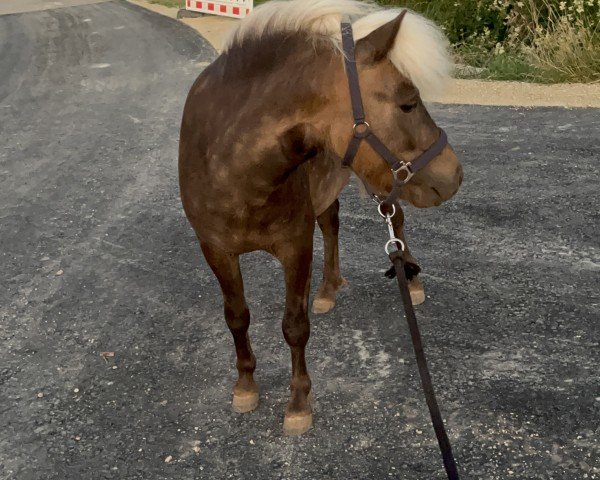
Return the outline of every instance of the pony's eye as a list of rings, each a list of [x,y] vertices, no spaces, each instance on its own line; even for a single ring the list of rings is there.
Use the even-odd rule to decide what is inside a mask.
[[[401,110],[405,113],[409,113],[413,111],[416,107],[417,105],[416,101],[415,103],[409,104],[405,104],[400,106]]]

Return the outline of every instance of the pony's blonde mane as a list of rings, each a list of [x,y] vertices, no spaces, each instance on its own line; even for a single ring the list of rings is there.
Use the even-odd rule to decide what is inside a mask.
[[[256,8],[253,13],[239,24],[230,35],[225,47],[225,51],[248,38],[259,38],[265,35],[281,32],[299,33],[304,32],[317,38],[329,38],[341,53],[340,23],[345,17],[352,20],[355,40],[359,40],[394,18],[400,13],[401,9],[381,9],[371,3],[354,0],[273,0]],[[448,50],[448,42],[445,36],[435,24],[410,10],[404,19],[394,45],[388,56],[399,71],[411,80],[425,99],[440,92],[448,79],[452,66]]]

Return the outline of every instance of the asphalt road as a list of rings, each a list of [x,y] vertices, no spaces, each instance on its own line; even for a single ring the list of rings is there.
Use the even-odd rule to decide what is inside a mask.
[[[120,1],[0,17],[0,479],[385,479],[431,480],[444,478],[394,284],[382,276],[388,265],[382,249],[387,231],[370,204],[352,185],[342,197],[342,271],[350,282],[333,313],[315,318],[308,353],[316,401],[315,427],[302,438],[284,438],[281,428],[289,378],[289,354],[279,327],[284,304],[282,272],[267,254],[248,255],[243,264],[253,320],[251,334],[258,359],[261,404],[256,412],[242,416],[230,412],[234,351],[222,315],[221,296],[180,208],[176,178],[176,157],[179,121],[187,89],[215,52],[188,27]],[[430,211],[408,210],[408,235],[422,266],[428,301],[417,309],[437,390],[463,479],[600,479],[599,282],[600,278],[598,172],[600,114],[599,110],[531,109],[435,105],[431,111],[448,132],[465,166],[465,183],[455,201]],[[322,253],[319,240],[313,286],[320,276]]]
[[[29,12],[52,9],[101,3],[109,0],[0,0],[0,15]]]

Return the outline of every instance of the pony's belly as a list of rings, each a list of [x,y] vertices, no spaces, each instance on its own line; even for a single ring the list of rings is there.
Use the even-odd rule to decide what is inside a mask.
[[[198,203],[196,208],[186,208],[186,213],[193,227],[200,242],[209,244],[223,251],[234,254],[240,254],[258,250],[271,251],[275,245],[294,241],[294,239],[305,235],[308,229],[314,228],[315,217],[310,200],[307,195],[304,201],[298,198],[289,203],[269,202],[260,207],[247,204],[231,205],[225,205],[218,211],[206,208],[202,208],[202,204]]]

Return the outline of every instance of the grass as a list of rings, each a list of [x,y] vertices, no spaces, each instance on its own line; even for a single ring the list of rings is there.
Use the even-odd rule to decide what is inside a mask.
[[[185,0],[149,0],[150,3],[157,4],[169,7],[176,8],[184,8],[185,6]]]
[[[546,34],[536,39],[532,47],[524,51],[536,66],[541,78],[550,81],[577,81],[595,83],[600,82],[600,33],[598,25],[592,30],[560,20],[550,26]]]
[[[535,67],[523,59],[516,55],[504,54],[494,56],[487,66],[482,76],[489,79],[498,80],[530,80],[532,81],[539,80],[540,76]]]

